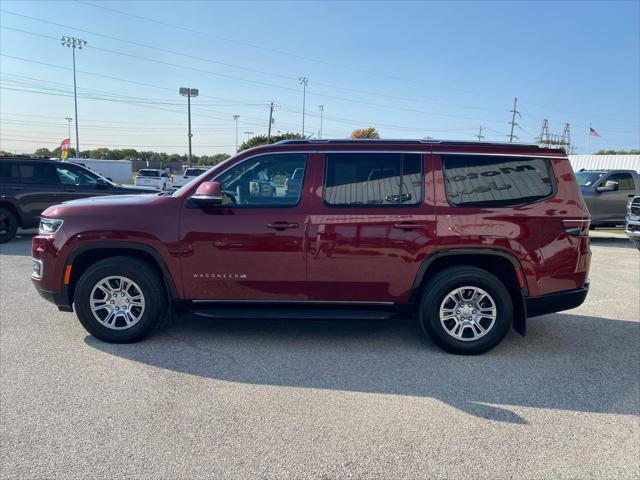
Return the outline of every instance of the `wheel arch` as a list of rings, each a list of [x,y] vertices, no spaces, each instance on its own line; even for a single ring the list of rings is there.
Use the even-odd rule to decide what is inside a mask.
[[[178,295],[173,278],[161,254],[152,246],[134,242],[109,241],[105,242],[93,242],[87,245],[82,245],[73,249],[67,258],[66,265],[72,265],[69,282],[66,286],[69,305],[73,302],[75,287],[79,279],[89,266],[98,261],[117,256],[127,256],[139,259],[151,266],[162,277],[168,297],[168,302],[177,299]]]
[[[528,290],[521,264],[513,254],[501,250],[485,248],[456,248],[435,252],[424,259],[420,265],[412,288],[410,300],[413,304],[418,302],[424,285],[437,273],[447,268],[455,266],[474,266],[488,271],[500,279],[509,291],[514,308],[513,328],[523,336],[526,332],[526,321],[527,315],[524,297],[528,295]]]

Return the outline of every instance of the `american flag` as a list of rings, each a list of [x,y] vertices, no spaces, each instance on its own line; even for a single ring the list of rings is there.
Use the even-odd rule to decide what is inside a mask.
[[[592,136],[596,137],[600,137],[600,135],[597,131],[590,127],[589,130],[589,135]]]

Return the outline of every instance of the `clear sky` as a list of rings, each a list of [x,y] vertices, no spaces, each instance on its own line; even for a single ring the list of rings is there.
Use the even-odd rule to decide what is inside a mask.
[[[384,138],[437,138],[474,140],[481,124],[485,140],[506,141],[514,96],[518,97],[519,125],[514,131],[521,141],[533,141],[539,133],[543,119],[549,119],[551,133],[560,133],[568,121],[577,154],[585,152],[589,123],[602,137],[591,137],[590,149],[640,149],[640,1],[506,2],[188,2],[2,1],[0,23],[0,149],[28,153],[41,146],[52,148],[68,135],[66,117],[73,117],[72,51],[55,40],[62,35],[77,36],[89,44],[77,53],[80,149],[103,147],[186,153],[186,99],[178,95],[179,86],[198,88],[201,95],[192,102],[194,154],[232,153],[235,145],[234,113],[238,115],[239,141],[247,138],[244,132],[267,133],[268,102],[276,102],[274,131],[301,131],[303,94],[298,77],[308,77],[305,134],[320,135],[319,105],[324,105],[323,137],[347,137],[354,128],[375,126]]]

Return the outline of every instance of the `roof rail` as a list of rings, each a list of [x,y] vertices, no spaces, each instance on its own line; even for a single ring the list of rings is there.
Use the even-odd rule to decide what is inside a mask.
[[[529,147],[542,148],[537,143],[494,142],[462,141],[452,140],[435,140],[413,139],[284,139],[275,143],[280,145],[289,144],[360,144],[364,143],[401,144],[411,143],[416,144],[436,144],[459,145],[475,145]]]

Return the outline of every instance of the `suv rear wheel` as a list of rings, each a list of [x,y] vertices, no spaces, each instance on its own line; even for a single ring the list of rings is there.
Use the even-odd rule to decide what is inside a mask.
[[[419,318],[422,328],[438,346],[452,353],[467,355],[479,354],[489,350],[498,344],[507,333],[512,323],[513,309],[511,298],[507,288],[496,276],[485,270],[472,266],[467,267],[452,267],[439,272],[427,283],[421,301]]]
[[[16,217],[12,212],[5,208],[0,207],[0,243],[4,243],[12,239],[15,235],[18,227],[18,223]]]
[[[76,313],[83,327],[95,337],[108,342],[119,343],[135,342],[147,336],[157,325],[166,312],[166,293],[158,274],[144,262],[134,258],[120,256],[100,261],[86,270],[79,280],[75,290],[74,299]]]

